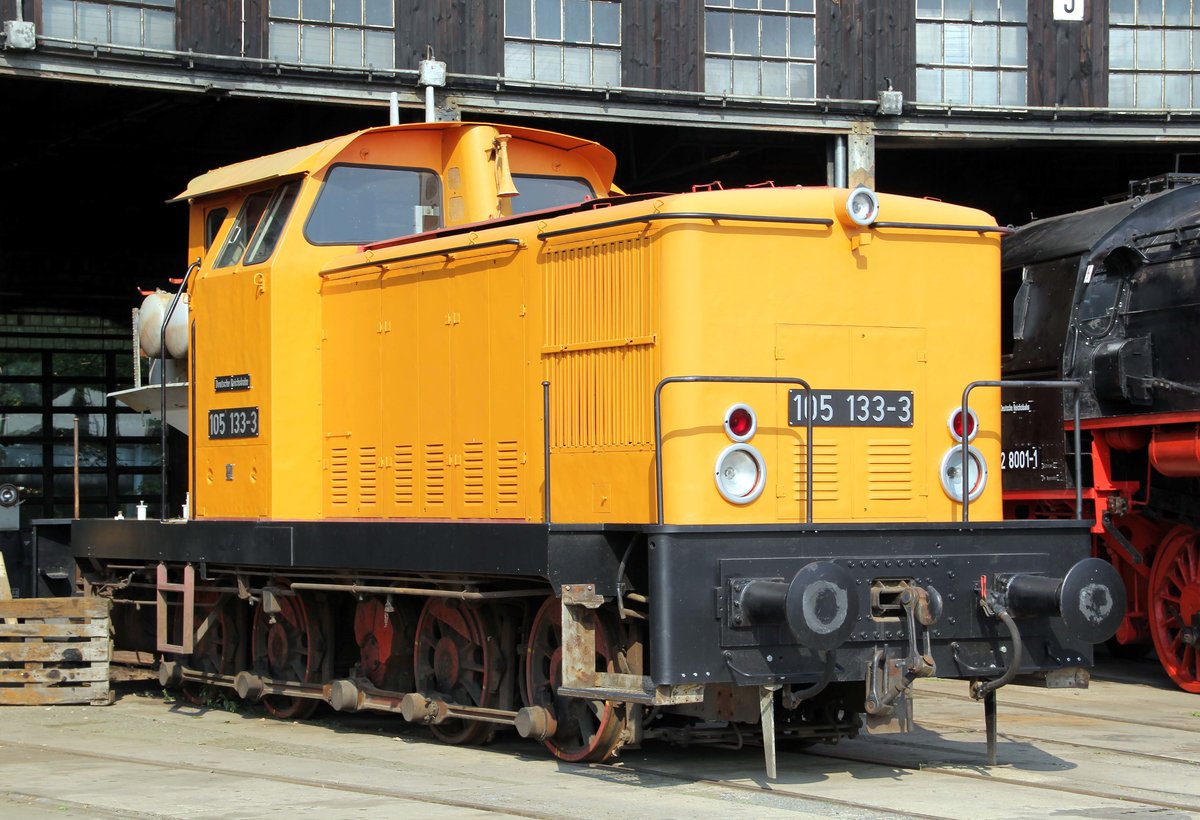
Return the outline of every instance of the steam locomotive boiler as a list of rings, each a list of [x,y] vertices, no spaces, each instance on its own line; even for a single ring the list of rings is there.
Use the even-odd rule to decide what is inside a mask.
[[[1200,557],[1196,543],[1200,506],[1200,394],[1200,191],[1196,177],[1172,175],[1131,184],[1128,197],[1101,207],[1033,222],[1003,240],[1003,261],[1006,304],[1013,305],[1004,372],[1006,378],[1058,377],[1077,382],[1081,440],[1079,470],[1074,465],[1075,446],[1062,432],[1072,428],[1073,402],[1016,388],[1005,390],[1003,469],[1006,504],[1010,517],[1057,517],[1065,514],[1074,478],[1081,477],[1094,523],[1095,552],[1119,568],[1129,594],[1128,612],[1110,645],[1117,654],[1143,654],[1152,645],[1171,680],[1187,691],[1200,693]]]
[[[594,142],[520,127],[441,123],[376,128],[216,170],[193,180],[178,199],[191,205],[186,348],[174,369],[187,375],[190,510],[184,519],[75,521],[68,536],[93,593],[113,598],[124,641],[161,652],[166,685],[228,687],[280,717],[303,717],[317,705],[398,712],[450,743],[481,742],[509,726],[567,760],[599,760],[650,737],[694,743],[738,737],[762,742],[772,772],[776,738],[828,739],[911,724],[911,683],[930,674],[972,681],[974,694],[994,705],[994,689],[1011,681],[1082,685],[1094,642],[1108,638],[1121,619],[1124,591],[1110,564],[1090,558],[1089,527],[1081,520],[1005,522],[995,468],[999,460],[999,228],[983,213],[938,202],[827,188],[773,188],[625,195],[613,186],[614,156]],[[964,288],[972,291],[973,313],[957,309]],[[963,413],[963,389],[984,384]]]

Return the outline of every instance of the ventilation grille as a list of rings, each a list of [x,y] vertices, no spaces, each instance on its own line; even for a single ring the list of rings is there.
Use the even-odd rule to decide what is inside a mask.
[[[393,503],[398,506],[412,506],[415,502],[415,468],[412,445],[395,445],[393,449]]]
[[[347,448],[331,448],[330,453],[329,486],[330,504],[335,507],[346,507],[349,503],[349,456]]]
[[[424,497],[426,509],[444,509],[446,505],[446,473],[447,469],[446,448],[444,444],[428,444],[424,445]]]
[[[462,462],[462,496],[463,504],[469,508],[480,507],[484,505],[486,497],[485,478],[486,469],[485,454],[485,446],[481,443],[466,443],[464,447]]]
[[[908,501],[914,498],[913,480],[912,443],[906,440],[868,442],[868,500],[887,501]]]
[[[378,461],[377,448],[372,446],[358,448],[358,501],[359,507],[372,507],[378,504]]]
[[[825,502],[837,502],[840,497],[839,465],[840,463],[838,442],[823,442],[818,440],[815,445],[813,459],[813,505]],[[808,448],[806,442],[797,441],[793,443],[793,476],[791,500],[801,502],[807,501],[806,482],[806,460],[808,456]]]
[[[642,448],[653,447],[652,421],[647,408],[653,390],[654,314],[654,283],[648,239],[638,238],[602,244],[568,248],[548,254],[545,270],[545,321],[543,355],[547,361],[550,386],[552,447],[556,449],[605,447]]]
[[[517,441],[502,441],[497,443],[496,460],[496,503],[498,511],[511,510],[515,512],[519,511],[520,503],[520,459]]]

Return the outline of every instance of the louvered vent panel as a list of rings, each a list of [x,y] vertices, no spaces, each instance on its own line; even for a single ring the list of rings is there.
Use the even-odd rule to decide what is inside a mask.
[[[654,279],[647,238],[637,238],[601,244],[566,248],[549,253],[545,269],[545,326],[543,352],[550,367],[552,446],[556,449],[605,447],[644,448],[653,446],[652,420],[646,409],[646,397],[653,393],[654,309]]]
[[[823,442],[819,440],[815,443],[813,466],[814,506],[823,502],[837,502],[840,496],[839,465],[839,450],[837,442]],[[806,460],[809,452],[806,443],[798,441],[793,444],[793,489],[792,500],[803,503],[806,499]]]
[[[462,487],[463,503],[470,507],[482,506],[485,502],[485,480],[486,466],[485,448],[483,443],[466,443],[464,447],[462,470]]]
[[[415,468],[412,445],[395,445],[393,452],[393,504],[407,506],[415,503]]]
[[[336,507],[343,507],[349,505],[349,456],[347,448],[331,448],[329,459],[329,482],[330,504]]]
[[[868,441],[868,496],[869,500],[892,501],[907,501],[913,498],[912,442],[907,440],[895,440],[893,441]]]
[[[358,448],[358,502],[360,508],[375,506],[378,502],[378,463],[377,446],[367,446]]]
[[[502,441],[497,443],[496,452],[496,502],[498,509],[502,510],[510,508],[516,510],[520,504],[520,496],[519,471],[520,463],[517,441]]]
[[[426,509],[444,509],[447,503],[446,494],[447,489],[446,484],[447,476],[446,453],[445,444],[426,444],[424,448],[423,461],[424,483],[424,497]]]

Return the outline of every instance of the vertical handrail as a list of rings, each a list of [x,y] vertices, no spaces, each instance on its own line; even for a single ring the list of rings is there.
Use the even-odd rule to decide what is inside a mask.
[[[160,344],[159,353],[162,364],[160,370],[160,444],[161,448],[160,459],[161,494],[160,521],[166,521],[168,517],[167,508],[167,496],[168,492],[167,481],[168,466],[167,445],[167,386],[166,363],[168,355],[165,339],[168,323],[182,295],[186,290],[190,276],[202,264],[199,257],[190,264],[180,284],[179,290],[175,293],[165,314],[160,329]],[[190,434],[195,436],[197,432],[193,429]],[[194,355],[194,351],[189,351],[189,355]]]
[[[551,525],[551,462],[550,453],[551,449],[550,428],[550,383],[547,379],[542,382],[543,394],[543,425],[544,447],[544,519],[547,526]]]
[[[961,408],[964,434],[961,444],[963,485],[963,503],[962,522],[969,522],[970,489],[968,485],[969,473],[967,468],[968,446],[966,427],[969,416],[969,395],[976,387],[1018,387],[1022,388],[1072,390],[1074,397],[1073,432],[1074,438],[1075,516],[1076,520],[1082,520],[1082,496],[1080,412],[1080,393],[1083,383],[1073,380],[1003,380],[999,381],[978,381],[970,383],[963,391]]]
[[[666,385],[678,383],[744,383],[767,384],[798,384],[805,392],[806,446],[806,502],[805,523],[813,523],[813,456],[814,448],[811,403],[812,388],[805,380],[797,378],[774,377],[726,376],[674,376],[662,379],[655,388],[654,403],[657,522],[661,526],[664,521],[661,409],[661,395]]]

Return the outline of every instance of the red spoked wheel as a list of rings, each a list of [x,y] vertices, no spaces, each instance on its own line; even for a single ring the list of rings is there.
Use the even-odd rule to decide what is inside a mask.
[[[490,707],[498,683],[499,671],[492,647],[490,622],[482,608],[453,599],[431,598],[426,601],[417,624],[414,657],[415,689],[424,694],[463,706]],[[452,718],[430,727],[434,735],[444,742],[454,744],[482,743],[491,737],[493,724]]]
[[[623,705],[601,700],[588,700],[558,695],[562,674],[562,613],[560,600],[549,596],[540,608],[534,619],[528,643],[525,672],[525,698],[529,705],[540,706],[553,712],[557,731],[543,742],[557,758],[573,762],[597,762],[609,758],[623,742],[627,711]],[[616,672],[616,631],[609,616],[597,611],[590,611],[588,615],[594,619],[594,629],[597,672]]]
[[[195,606],[196,619],[196,631],[200,635],[188,660],[188,667],[205,673],[230,675],[235,673],[242,638],[237,619],[239,601],[233,595],[221,595],[215,592],[202,592],[197,594]],[[205,697],[203,684],[185,682],[181,688],[181,693],[185,699],[194,704],[204,704]]]
[[[1162,541],[1154,560],[1150,581],[1149,598],[1149,622],[1154,644],[1160,661],[1170,677],[1182,690],[1200,694],[1200,655],[1197,650],[1197,643],[1200,638],[1200,549],[1197,544],[1197,530],[1181,525],[1170,531]]]
[[[416,620],[415,605],[405,600],[390,605],[378,598],[367,598],[358,602],[355,610],[354,629],[360,655],[360,667],[364,676],[375,686],[386,691],[407,692],[413,689],[413,661],[414,627]]]
[[[302,683],[317,682],[321,680],[325,647],[320,604],[304,594],[278,595],[280,611],[272,616],[264,612],[262,606],[256,607],[253,628],[253,666],[256,673],[264,677]],[[274,695],[263,697],[262,702],[267,711],[278,719],[301,719],[310,716],[319,704],[317,699]]]

